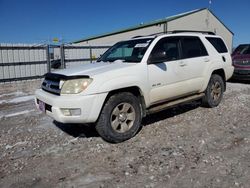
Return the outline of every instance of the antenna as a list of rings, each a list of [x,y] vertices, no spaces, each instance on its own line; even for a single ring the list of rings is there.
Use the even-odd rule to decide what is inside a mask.
[[[213,0],[209,0],[209,11],[211,9],[212,1]]]

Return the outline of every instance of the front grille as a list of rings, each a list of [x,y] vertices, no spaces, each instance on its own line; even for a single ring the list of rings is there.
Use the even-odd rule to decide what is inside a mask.
[[[60,95],[61,90],[60,87],[60,81],[62,80],[66,81],[65,80],[77,79],[82,78],[89,78],[89,76],[85,75],[77,75],[69,76],[53,73],[47,73],[46,75],[45,73],[45,78],[42,84],[42,88],[43,90],[56,95]]]
[[[42,84],[42,88],[43,90],[53,94],[60,95],[60,79],[57,78],[59,77],[54,76],[56,77],[51,76],[53,75],[51,74],[48,76],[45,75],[45,78]]]
[[[247,66],[249,66],[250,64],[250,60],[236,60],[232,62],[235,64],[233,65]]]

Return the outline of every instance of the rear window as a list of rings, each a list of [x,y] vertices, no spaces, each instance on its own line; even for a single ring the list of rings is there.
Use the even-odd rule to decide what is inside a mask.
[[[228,51],[226,46],[221,38],[210,37],[206,37],[206,38],[214,47],[217,51],[219,53],[227,53]]]

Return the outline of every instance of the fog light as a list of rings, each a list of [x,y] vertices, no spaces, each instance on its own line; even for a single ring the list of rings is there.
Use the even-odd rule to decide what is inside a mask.
[[[68,109],[61,109],[62,112],[64,116],[71,116],[70,110]]]
[[[81,109],[70,109],[71,115],[73,116],[77,116],[81,115]]]
[[[61,109],[61,110],[64,116],[77,116],[81,115],[81,109],[77,108],[78,109],[66,109],[65,108]]]

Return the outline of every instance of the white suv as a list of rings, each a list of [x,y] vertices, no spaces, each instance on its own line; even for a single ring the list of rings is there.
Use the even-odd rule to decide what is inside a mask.
[[[202,103],[208,107],[214,107],[218,105],[226,88],[226,81],[233,75],[233,69],[231,57],[225,44],[221,38],[211,33],[179,32],[177,33],[165,34],[155,36],[137,37],[130,40],[118,42],[106,52],[94,63],[60,71],[46,74],[41,89],[36,90],[36,104],[39,109],[43,111],[57,121],[64,123],[94,123],[97,131],[104,140],[111,142],[121,142],[134,136],[138,131],[141,125],[141,119],[148,114],[156,112],[184,102],[195,100],[202,99]]]

